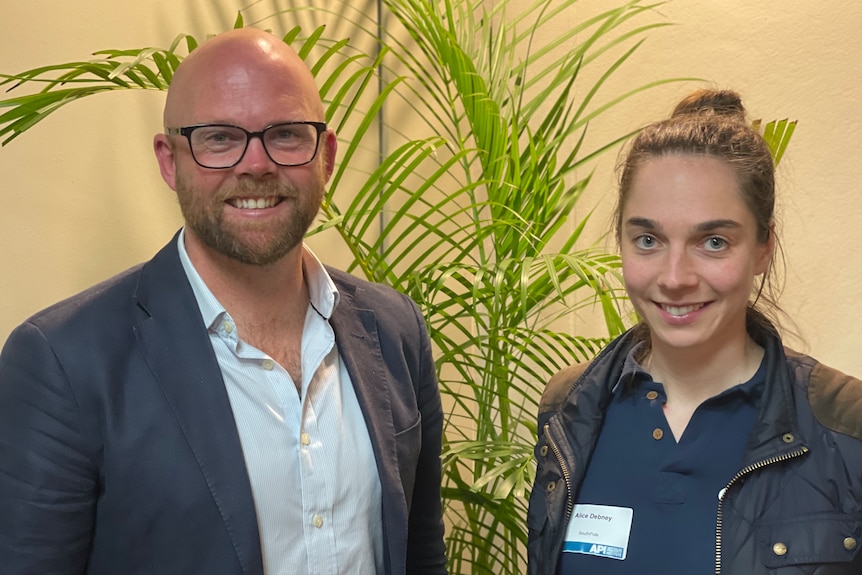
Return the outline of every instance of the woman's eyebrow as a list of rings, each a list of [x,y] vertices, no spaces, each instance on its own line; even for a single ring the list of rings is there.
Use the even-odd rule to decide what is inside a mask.
[[[740,228],[741,224],[735,220],[729,219],[717,219],[715,220],[709,220],[698,224],[694,227],[694,231],[699,232],[709,232],[717,229],[736,228]],[[626,221],[626,225],[651,230],[661,230],[663,226],[654,220],[642,217],[631,217]]]
[[[696,231],[703,232],[709,232],[717,229],[732,228],[740,228],[741,224],[735,220],[729,219],[718,219],[716,220],[711,220],[698,224],[695,228]]]
[[[632,217],[627,220],[626,225],[638,227],[653,230],[657,230],[661,229],[661,225],[655,221],[647,218],[639,217]]]

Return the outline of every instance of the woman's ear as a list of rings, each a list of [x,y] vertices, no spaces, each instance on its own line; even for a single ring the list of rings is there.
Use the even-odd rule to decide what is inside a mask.
[[[775,255],[776,244],[775,221],[771,220],[769,226],[766,242],[759,244],[759,247],[762,251],[759,260],[756,265],[756,276],[767,272]]]

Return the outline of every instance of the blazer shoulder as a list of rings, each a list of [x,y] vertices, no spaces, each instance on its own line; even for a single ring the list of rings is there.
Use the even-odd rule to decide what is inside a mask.
[[[807,396],[813,414],[820,423],[831,430],[862,440],[862,380],[825,365],[806,355],[790,350],[785,350],[788,358],[795,366],[794,370],[799,378],[798,370],[807,368],[809,370],[807,385]]]
[[[47,307],[28,318],[27,322],[35,325],[44,330],[59,328],[65,325],[76,325],[76,329],[82,329],[87,325],[87,321],[102,322],[107,314],[116,312],[120,305],[127,305],[133,295],[142,263]]]
[[[195,303],[194,295],[182,266],[176,242],[179,232],[149,260],[138,264],[79,293],[57,303],[32,316],[28,321],[42,329],[49,329],[72,325],[79,330],[88,330],[97,333],[116,328],[118,324],[136,323],[151,316],[153,308],[165,309],[165,304],[171,302],[173,313],[177,307],[186,308]]]

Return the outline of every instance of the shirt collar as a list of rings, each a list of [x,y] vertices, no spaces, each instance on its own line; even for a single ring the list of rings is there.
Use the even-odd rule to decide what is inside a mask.
[[[638,381],[652,379],[648,372],[641,366],[637,359],[646,343],[642,341],[636,344],[628,351],[619,377],[612,389],[612,393],[615,394],[619,391],[626,392],[632,390],[636,385]]]
[[[619,377],[611,392],[616,395],[618,391],[626,393],[635,389],[643,381],[653,381],[651,376],[636,359],[641,353],[647,342],[641,341],[633,346],[627,354]],[[748,381],[738,384],[720,393],[717,397],[739,392],[750,400],[755,401],[759,400],[762,394],[766,375],[766,351],[757,370]]]
[[[305,280],[308,287],[310,302],[315,311],[325,319],[330,318],[340,299],[338,290],[322,263],[307,245],[303,244],[302,263]],[[210,329],[220,320],[222,315],[227,313],[225,309],[212,293],[195,268],[188,255],[185,245],[185,227],[180,232],[177,241],[177,246],[181,263],[198,304],[205,325]]]

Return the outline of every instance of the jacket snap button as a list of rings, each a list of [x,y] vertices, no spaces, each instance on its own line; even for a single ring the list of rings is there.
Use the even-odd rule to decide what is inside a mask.
[[[794,435],[790,433],[788,433],[783,435],[782,440],[787,444],[792,443],[794,440]]]
[[[540,454],[543,458],[544,457],[547,455],[548,451],[548,447],[547,445],[543,445],[540,449]]]
[[[550,482],[547,486],[546,491],[549,493],[555,490],[556,486],[556,482]]]
[[[855,549],[857,545],[857,540],[852,537],[848,537],[844,539],[843,544],[845,549],[849,551],[851,551]]]
[[[787,552],[787,548],[785,544],[781,542],[773,544],[773,552],[778,556],[784,556]]]

